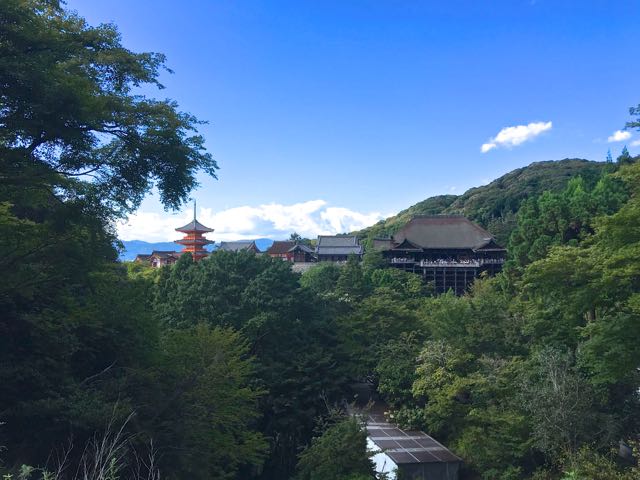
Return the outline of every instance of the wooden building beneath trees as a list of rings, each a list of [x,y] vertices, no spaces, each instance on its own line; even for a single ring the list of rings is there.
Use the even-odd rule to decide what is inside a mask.
[[[461,216],[440,215],[436,216],[416,216],[392,237],[383,239],[374,239],[373,248],[380,251],[391,266],[422,275],[425,281],[433,284],[437,293],[442,293],[451,290],[460,295],[464,293],[475,278],[484,273],[491,275],[501,271],[506,255],[506,249],[499,245],[491,234],[478,225]]]
[[[155,250],[150,254],[138,254],[135,259],[136,262],[143,262],[148,264],[155,268],[159,268],[163,266],[170,265],[174,264],[179,258],[182,254],[182,252],[170,251],[163,251]]]

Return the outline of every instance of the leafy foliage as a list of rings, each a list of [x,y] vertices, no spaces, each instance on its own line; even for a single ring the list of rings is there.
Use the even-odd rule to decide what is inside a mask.
[[[212,327],[200,324],[192,328],[183,330],[168,330],[163,334],[158,372],[162,387],[155,400],[156,406],[153,419],[156,440],[160,446],[176,445],[180,448],[165,449],[162,459],[162,472],[176,472],[167,478],[183,478],[186,474],[190,478],[236,478],[239,470],[260,471],[268,446],[262,435],[253,429],[259,416],[258,401],[263,392],[251,386],[255,366],[248,356],[249,346],[239,333],[228,328]]]
[[[575,246],[582,240],[593,233],[594,229],[593,221],[599,216],[615,213],[625,202],[628,196],[623,183],[616,177],[605,175],[598,182],[593,189],[588,190],[582,177],[576,177],[569,181],[564,191],[557,193],[546,191],[539,197],[525,200],[517,215],[518,224],[510,238],[509,251],[513,263],[520,267],[545,257],[552,246],[566,245]]]
[[[0,417],[4,423],[0,433],[7,467],[19,462],[43,466],[54,448],[61,448],[71,437],[81,446],[112,420],[118,423],[140,408],[141,384],[157,359],[160,330],[149,309],[150,278],[128,275],[123,265],[117,265],[113,219],[135,208],[154,184],[167,207],[177,207],[189,196],[198,170],[214,175],[216,166],[196,131],[198,120],[177,110],[175,102],[151,100],[135,92],[142,85],[159,86],[158,75],[164,67],[163,55],[132,52],[122,47],[117,29],[111,25],[93,27],[52,0],[9,0],[0,4],[0,247],[4,251],[0,264]],[[78,458],[83,453],[75,451],[69,454]]]
[[[155,181],[163,204],[177,208],[196,184],[195,175],[199,169],[215,176],[216,163],[204,149],[202,137],[194,133],[198,122],[193,116],[178,111],[175,102],[153,100],[133,92],[144,83],[162,88],[157,78],[164,65],[164,55],[150,53],[134,53],[122,47],[118,31],[111,25],[89,27],[83,19],[66,11],[56,2],[41,0],[6,0],[0,7],[0,83],[2,90],[0,97],[0,154],[3,183],[8,189],[43,189],[59,199],[91,198],[115,212],[126,212],[136,208]]]
[[[366,432],[363,426],[354,416],[337,420],[327,426],[320,436],[314,438],[310,446],[301,453],[298,468],[297,480],[323,480],[327,479],[344,480],[364,480],[373,478],[373,464],[370,458],[371,454],[367,451]]]
[[[265,256],[257,256],[250,252],[230,252],[220,251],[195,264],[185,255],[171,268],[161,272],[154,303],[157,317],[167,326],[180,329],[189,328],[200,321],[212,326],[230,326],[240,331],[249,342],[251,351],[257,358],[256,378],[268,392],[260,403],[263,415],[259,427],[271,441],[271,455],[264,471],[267,478],[281,478],[293,471],[296,459],[290,454],[308,442],[313,431],[315,418],[321,415],[325,408],[325,401],[336,401],[343,390],[346,378],[344,370],[338,366],[341,355],[331,315],[331,306],[313,296],[309,290],[300,288],[298,275],[292,272],[287,263]]]

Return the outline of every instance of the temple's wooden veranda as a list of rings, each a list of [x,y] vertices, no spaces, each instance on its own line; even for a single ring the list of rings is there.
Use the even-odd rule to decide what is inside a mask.
[[[461,216],[416,216],[391,238],[375,239],[373,243],[374,248],[381,251],[391,266],[422,275],[425,281],[433,284],[436,292],[443,293],[450,290],[459,295],[464,293],[473,280],[484,273],[492,275],[500,271],[505,260],[506,250],[498,244],[490,233]]]

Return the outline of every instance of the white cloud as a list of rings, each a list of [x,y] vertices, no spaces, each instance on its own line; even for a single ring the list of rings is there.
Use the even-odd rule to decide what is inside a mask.
[[[320,212],[320,218],[322,222],[322,226],[328,234],[345,233],[356,230],[372,225],[378,221],[391,215],[382,215],[377,212],[366,214],[353,211],[346,208],[338,207],[329,207]]]
[[[629,144],[634,147],[639,146],[640,146],[640,139],[638,140],[633,141]]]
[[[212,208],[199,208],[198,220],[209,227],[216,230],[207,236],[215,241],[263,238],[286,238],[294,231],[303,236],[313,238],[320,234],[333,234],[347,232],[367,227],[388,216],[377,212],[363,213],[340,207],[329,207],[325,200],[313,200],[290,205],[283,205],[274,203],[256,206],[240,206],[214,213]],[[118,235],[121,240],[170,241],[182,237],[174,229],[189,222],[193,216],[190,211],[176,215],[155,213],[139,210],[126,221],[118,225]]]
[[[485,153],[495,148],[502,147],[511,147],[519,145],[531,139],[552,128],[552,121],[547,122],[534,122],[527,125],[522,125],[506,127],[499,131],[497,135],[481,146],[481,152]]]
[[[626,140],[630,138],[631,137],[631,133],[627,131],[618,130],[608,137],[607,140],[609,142],[618,142]]]

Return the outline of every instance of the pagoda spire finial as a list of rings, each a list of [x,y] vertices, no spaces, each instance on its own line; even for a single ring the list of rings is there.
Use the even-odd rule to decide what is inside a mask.
[[[194,215],[193,217],[195,221],[196,218],[196,201],[194,198]]]

